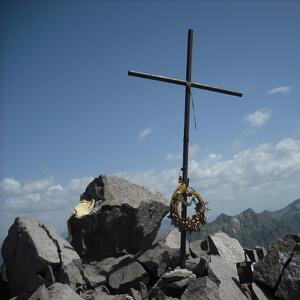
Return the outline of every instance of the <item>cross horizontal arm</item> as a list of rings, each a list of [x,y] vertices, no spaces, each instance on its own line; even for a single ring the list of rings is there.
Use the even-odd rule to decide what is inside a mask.
[[[145,73],[134,71],[129,70],[128,73],[129,76],[133,76],[143,78],[160,81],[185,86],[187,86],[189,81],[176,79],[174,78],[161,76],[148,73]],[[203,84],[199,83],[190,82],[190,87],[206,90],[221,93],[230,95],[235,96],[242,97],[243,94],[238,92],[221,88]]]

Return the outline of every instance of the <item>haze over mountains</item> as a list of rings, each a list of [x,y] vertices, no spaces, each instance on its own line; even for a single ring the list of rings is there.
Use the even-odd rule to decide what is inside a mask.
[[[224,232],[230,236],[239,240],[239,241],[243,247],[254,247],[257,245],[265,246],[270,244],[288,233],[300,233],[300,199],[297,199],[285,207],[279,210],[271,212],[266,210],[261,213],[256,213],[250,208],[235,216],[231,216],[224,214],[219,215],[214,221],[204,226],[200,232],[195,232],[190,235],[190,240],[204,239],[208,234],[220,231]]]

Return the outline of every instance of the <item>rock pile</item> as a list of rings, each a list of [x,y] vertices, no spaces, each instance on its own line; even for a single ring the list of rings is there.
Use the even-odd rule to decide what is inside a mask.
[[[300,295],[300,236],[296,235],[288,234],[269,247],[268,246],[267,254],[263,259],[254,266],[255,276],[255,280],[270,291],[270,294],[282,299],[293,300],[299,299]]]
[[[97,202],[91,214],[80,220],[72,220],[71,224],[73,240],[71,244],[59,236],[52,228],[37,221],[17,218],[11,227],[2,248],[2,253],[4,260],[0,281],[0,299],[9,299],[52,300],[57,299],[113,300],[180,299],[186,300],[201,299],[221,300],[260,299],[271,299],[254,283],[252,293],[247,286],[239,284],[235,263],[244,260],[244,251],[238,241],[222,233],[213,234],[203,241],[187,242],[186,269],[179,269],[180,255],[180,234],[176,228],[163,238],[154,240],[161,221],[167,211],[165,200],[161,195],[114,177],[100,176],[89,185],[82,197],[86,199],[93,199]],[[295,285],[299,279],[299,250],[297,237],[291,236],[282,241],[255,266],[257,282],[276,289],[276,296],[291,300],[300,289]],[[274,267],[278,272],[274,278],[263,269],[276,259],[280,262]],[[290,286],[297,287],[289,292]],[[294,280],[294,274],[298,274]]]

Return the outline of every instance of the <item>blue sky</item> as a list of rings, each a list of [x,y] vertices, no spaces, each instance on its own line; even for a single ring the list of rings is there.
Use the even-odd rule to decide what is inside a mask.
[[[187,29],[194,29],[193,65],[192,76],[194,81],[237,90],[244,93],[243,99],[193,89],[197,130],[191,121],[190,182],[210,204],[210,219],[222,212],[236,214],[249,207],[257,211],[279,209],[300,196],[300,106],[299,101],[300,1],[274,1],[175,1],[1,1],[0,14],[0,168],[0,237],[4,236],[16,216],[33,217],[52,224],[60,231],[65,230],[65,221],[87,183],[100,174],[118,175],[161,192],[168,198],[175,186],[181,165],[184,98],[184,87],[126,76],[129,69],[185,79]]]

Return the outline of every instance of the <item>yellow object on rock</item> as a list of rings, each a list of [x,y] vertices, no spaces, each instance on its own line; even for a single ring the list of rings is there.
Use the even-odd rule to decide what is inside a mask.
[[[81,199],[83,200],[80,200],[79,204],[77,204],[73,210],[72,215],[70,216],[76,217],[74,218],[80,219],[84,217],[90,213],[94,207],[95,205],[95,199],[89,200]]]

